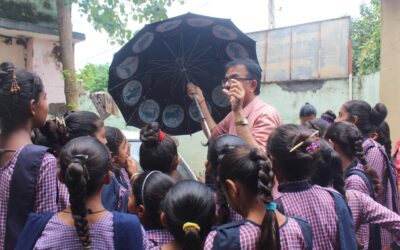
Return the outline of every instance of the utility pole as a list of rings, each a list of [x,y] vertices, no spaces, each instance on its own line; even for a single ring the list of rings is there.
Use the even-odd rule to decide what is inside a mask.
[[[274,0],[268,0],[268,21],[269,23],[268,28],[271,29],[275,28],[275,9]]]

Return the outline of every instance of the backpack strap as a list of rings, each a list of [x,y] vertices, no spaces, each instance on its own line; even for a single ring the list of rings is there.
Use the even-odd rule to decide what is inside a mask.
[[[369,178],[365,172],[359,169],[349,169],[351,170],[347,171],[346,172],[345,178],[347,178],[351,176],[352,175],[356,175],[360,177],[366,185],[368,189],[370,197],[375,200],[376,200],[376,197],[375,192],[373,188],[371,179]]]
[[[240,226],[245,224],[247,222],[244,220],[239,220],[241,221],[236,221],[226,224],[214,228],[217,232],[213,242],[213,250],[235,249],[241,249],[240,238]]]
[[[305,241],[307,250],[312,250],[313,246],[312,237],[312,229],[310,224],[305,220],[299,217],[289,217],[295,220],[299,225],[301,229],[303,237]]]
[[[114,174],[115,173],[112,173],[111,180],[109,184],[104,186],[101,196],[102,200],[102,205],[103,203],[104,208],[110,211],[118,211],[118,204],[120,187],[118,182]]]
[[[142,228],[139,219],[133,215],[116,212],[114,210],[113,215],[114,237],[114,246],[116,250],[143,250],[143,244],[144,240],[142,232]]]
[[[377,249],[381,249],[381,238],[380,229],[379,225],[375,224],[370,224],[369,227],[369,247],[368,249],[372,250]],[[373,189],[372,184],[370,179],[366,174],[366,173],[358,169],[352,169],[347,172],[346,173],[346,178],[352,175],[356,175],[362,178],[364,182],[367,186],[370,194],[370,197],[376,200],[375,192]]]
[[[48,212],[50,213],[46,213],[38,214],[32,213],[30,214],[23,230],[16,245],[15,250],[22,250],[33,249],[38,239],[39,239],[49,220],[54,216],[55,212]]]
[[[34,211],[37,181],[39,176],[41,164],[45,154],[49,149],[46,147],[30,144],[24,147],[21,151],[16,162],[11,179],[8,203],[7,207],[6,228],[4,248],[8,250],[14,249],[16,243],[30,213]]]
[[[337,225],[339,242],[341,250],[352,250],[357,249],[357,245],[355,232],[352,215],[351,211],[342,195],[334,191],[328,189],[324,189],[329,192],[333,198],[335,202],[335,209],[337,217]]]
[[[391,192],[392,190],[393,211],[398,214],[400,213],[398,203],[399,205],[398,191],[397,187],[398,187],[397,179],[397,175],[394,167],[391,160],[383,149],[382,147],[377,146],[374,144],[365,149],[365,155],[371,149],[375,147],[377,147],[383,156],[386,162],[387,169],[386,170],[386,175],[391,185],[392,189]]]

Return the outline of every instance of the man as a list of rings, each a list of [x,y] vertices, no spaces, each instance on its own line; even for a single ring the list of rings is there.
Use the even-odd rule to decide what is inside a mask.
[[[229,98],[232,110],[220,123],[216,124],[209,112],[201,89],[192,83],[188,84],[187,91],[189,96],[198,99],[200,107],[204,114],[207,124],[211,131],[211,140],[223,134],[230,134],[239,136],[248,144],[259,148],[265,151],[268,137],[272,130],[281,124],[281,119],[275,108],[267,104],[258,97],[260,92],[261,70],[259,66],[251,59],[237,59],[226,64],[226,72],[225,77],[222,81],[223,91]]]

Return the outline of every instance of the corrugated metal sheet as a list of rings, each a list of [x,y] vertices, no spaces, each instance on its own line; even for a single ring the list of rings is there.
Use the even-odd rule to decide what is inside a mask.
[[[336,19],[322,21],[288,27],[258,32],[247,34],[252,38],[257,41],[258,58],[264,72],[263,81],[270,82],[329,79],[338,78],[347,78],[349,74],[349,36],[350,17],[345,17]]]

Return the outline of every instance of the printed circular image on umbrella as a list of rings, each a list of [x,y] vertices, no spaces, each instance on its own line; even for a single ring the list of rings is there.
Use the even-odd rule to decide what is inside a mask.
[[[161,32],[165,32],[173,30],[177,28],[182,22],[182,20],[170,20],[172,21],[167,21],[158,25],[156,28],[156,31]]]
[[[153,41],[154,37],[154,34],[149,32],[147,32],[141,36],[134,44],[132,49],[134,53],[139,53],[143,51],[148,48]]]
[[[232,59],[232,60],[240,58],[240,59],[249,57],[249,52],[248,54],[247,50],[241,45],[237,43],[233,42],[231,43],[229,43],[226,48],[226,52],[230,59]]]
[[[138,67],[139,60],[138,57],[127,57],[122,63],[117,66],[116,73],[118,77],[122,79],[126,79],[132,76],[136,71]]]
[[[133,106],[139,101],[142,94],[142,86],[139,81],[133,80],[132,80],[125,85],[123,89],[123,95],[122,93],[123,100],[127,106]]]
[[[218,38],[231,41],[237,39],[237,34],[232,30],[221,25],[215,25],[213,29],[213,34]]]
[[[225,108],[230,106],[230,102],[228,97],[223,93],[223,87],[220,85],[219,85],[215,87],[212,92],[212,100],[218,107]]]
[[[201,121],[201,115],[198,108],[197,107],[196,103],[194,101],[190,104],[189,109],[189,114],[190,118],[194,121],[199,122]],[[207,101],[206,104],[211,115],[212,115],[212,110],[211,106]]]
[[[175,128],[179,127],[182,123],[184,119],[184,110],[178,105],[174,104],[168,106],[164,109],[162,118],[163,122],[167,127],[171,128]]]
[[[193,27],[205,27],[210,25],[214,23],[213,20],[204,18],[189,18],[187,21],[188,24]]]
[[[147,100],[143,102],[142,102],[139,107],[139,116],[141,120],[145,123],[150,123],[155,121],[158,119],[160,112],[160,107],[156,101],[152,100]]]

